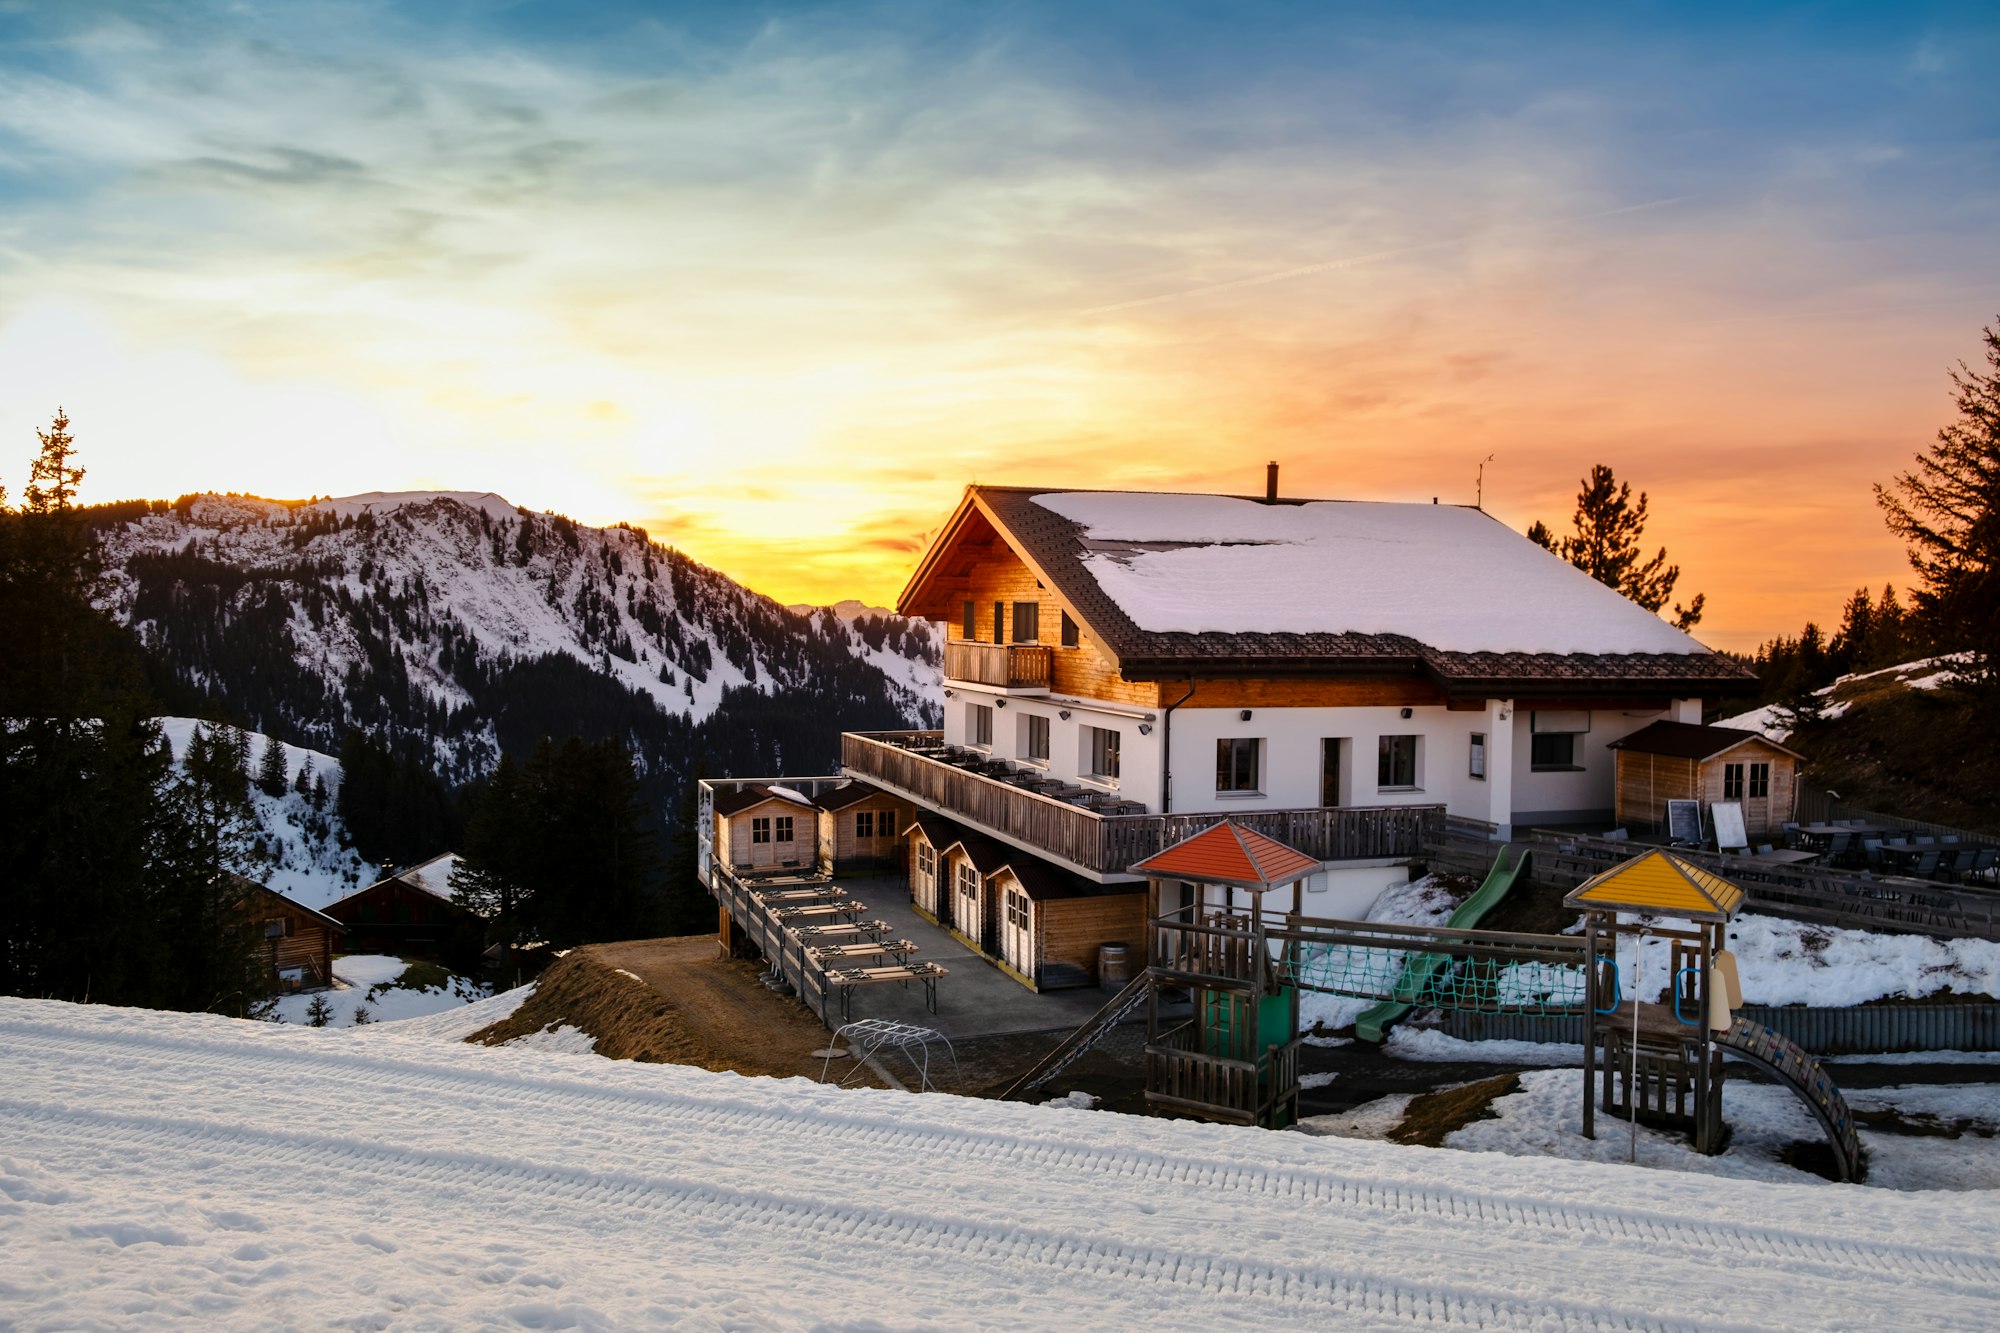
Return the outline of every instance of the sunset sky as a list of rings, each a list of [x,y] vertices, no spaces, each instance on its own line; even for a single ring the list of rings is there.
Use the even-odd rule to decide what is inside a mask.
[[[430,487],[489,491],[598,524],[625,518],[780,600],[894,599],[921,543],[970,482],[1254,491],[1274,458],[1290,495],[1470,502],[1484,457],[1486,508],[1512,525],[1566,524],[1579,477],[1600,461],[1652,495],[1652,528],[1710,604],[1699,638],[1743,650],[1909,571],[1870,498],[1950,418],[1948,371],[2000,312],[2000,12],[1992,5],[630,5],[615,3],[0,3],[0,482],[18,497],[37,424],[67,406],[97,500],[228,488],[279,497]]]

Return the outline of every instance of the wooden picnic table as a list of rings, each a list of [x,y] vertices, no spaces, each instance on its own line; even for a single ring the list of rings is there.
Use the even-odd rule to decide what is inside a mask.
[[[774,919],[786,923],[804,920],[814,920],[837,917],[853,920],[868,909],[865,904],[849,900],[823,905],[778,907],[773,913]]]
[[[937,1013],[936,984],[938,979],[948,975],[947,970],[937,963],[922,962],[870,967],[828,969],[825,973],[825,985],[841,991],[843,1023],[851,1012],[851,997],[854,988],[864,985],[898,983],[906,985],[913,980],[922,982],[925,988],[926,1006],[930,1013]]]
[[[804,925],[791,928],[802,944],[809,947],[819,941],[856,940],[863,936],[877,940],[887,937],[895,928],[883,919],[836,925]]]
[[[848,890],[828,884],[826,887],[757,891],[757,896],[761,901],[775,906],[791,903],[825,900],[840,900],[849,897]]]
[[[823,967],[829,967],[852,959],[887,955],[896,958],[899,963],[907,961],[908,955],[918,951],[919,945],[905,939],[897,939],[843,944],[807,946],[808,955]]]

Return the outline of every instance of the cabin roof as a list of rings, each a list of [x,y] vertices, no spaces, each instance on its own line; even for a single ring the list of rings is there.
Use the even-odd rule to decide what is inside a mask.
[[[1742,691],[1755,676],[1476,509],[1460,506],[1337,501],[1264,501],[1249,497],[973,485],[925,555],[898,605],[904,614],[954,615],[942,598],[928,594],[953,544],[992,528],[1058,596],[1127,679],[1301,673],[1428,675],[1453,692],[1475,694],[1530,682],[1561,692],[1664,691],[1692,685],[1705,694]]]
[[[818,795],[815,799],[815,804],[829,812],[837,812],[875,797],[889,797],[889,793],[868,783],[857,780]]]
[[[234,872],[228,872],[231,879],[246,892],[252,891],[277,900],[293,910],[304,913],[331,929],[344,932],[347,928],[345,924],[321,911],[310,907],[258,881]]]
[[[1801,758],[1798,753],[1776,742],[1759,732],[1669,721],[1657,721],[1635,733],[1609,743],[1608,748],[1625,749],[1648,754],[1697,760],[1706,760],[1748,742],[1760,742],[1793,758]]]
[[[1322,862],[1265,835],[1227,819],[1133,865],[1131,872],[1156,877],[1174,877],[1211,884],[1233,885],[1260,891],[1292,882],[1322,870]]]
[[[983,878],[1010,872],[1025,894],[1034,902],[1136,893],[1141,889],[1137,884],[1103,884],[1087,879],[965,827],[945,817],[921,810],[901,832],[919,831],[941,855],[958,847]]]
[[[1695,920],[1727,921],[1745,898],[1743,890],[1723,877],[1661,849],[1655,847],[1584,882],[1565,896],[1565,905],[1602,910],[1656,913]]]
[[[812,808],[812,803],[803,796],[786,788],[776,788],[762,784],[750,784],[733,792],[718,792],[713,799],[713,812],[718,815],[732,816],[768,802],[775,802],[799,808]]]

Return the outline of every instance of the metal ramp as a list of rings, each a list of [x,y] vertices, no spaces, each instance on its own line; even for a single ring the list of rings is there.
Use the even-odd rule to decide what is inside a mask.
[[[1824,1129],[1843,1181],[1859,1182],[1865,1174],[1866,1165],[1851,1112],[1843,1096],[1814,1057],[1796,1043],[1762,1025],[1737,1016],[1728,1030],[1714,1033],[1713,1040],[1728,1055],[1764,1069],[1789,1088],[1812,1110]]]
[[[998,1100],[1010,1100],[1022,1093],[1049,1082],[1091,1049],[1136,1010],[1148,997],[1151,981],[1150,974],[1142,969],[1125,987],[1091,1018],[1012,1083]]]

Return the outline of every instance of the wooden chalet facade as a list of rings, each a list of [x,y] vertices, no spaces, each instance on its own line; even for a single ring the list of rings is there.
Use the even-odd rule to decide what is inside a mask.
[[[280,994],[324,989],[332,985],[331,964],[345,930],[340,920],[308,907],[256,881],[238,875],[232,877],[242,892],[238,909],[246,928],[253,933],[268,969],[268,979],[273,991]]]
[[[1615,818],[1619,823],[1653,832],[1666,826],[1668,800],[1697,800],[1706,808],[1720,802],[1734,802],[1742,807],[1746,832],[1753,840],[1774,837],[1793,813],[1801,755],[1758,733],[1720,727],[1658,722],[1613,743],[1617,772]]]
[[[327,906],[326,913],[340,922],[347,931],[346,951],[442,961],[470,968],[483,953],[485,919],[453,900],[448,879],[457,862],[457,855],[448,853],[396,872]]]

